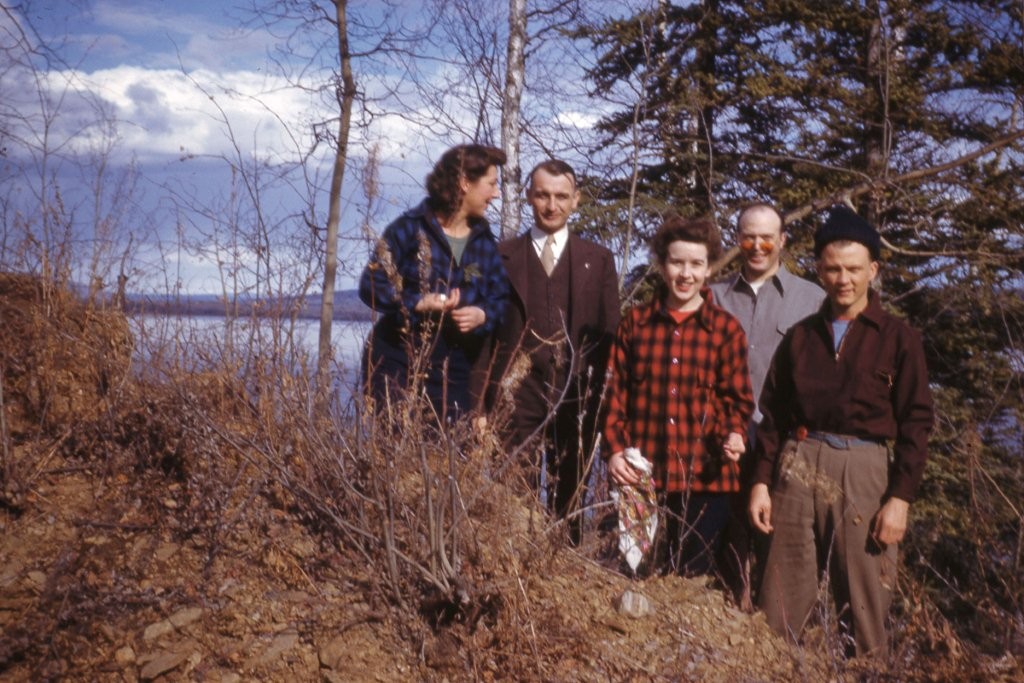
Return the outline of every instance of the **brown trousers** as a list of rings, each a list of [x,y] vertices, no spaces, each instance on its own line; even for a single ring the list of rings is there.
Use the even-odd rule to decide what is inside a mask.
[[[853,638],[856,654],[884,655],[888,649],[885,624],[896,580],[897,548],[894,544],[882,550],[869,536],[873,518],[880,507],[888,483],[888,452],[885,445],[858,441],[845,444],[810,438],[799,442],[791,440],[785,445],[772,494],[772,523],[774,528],[758,600],[772,628],[796,642],[821,593],[818,581],[827,576],[842,629]]]

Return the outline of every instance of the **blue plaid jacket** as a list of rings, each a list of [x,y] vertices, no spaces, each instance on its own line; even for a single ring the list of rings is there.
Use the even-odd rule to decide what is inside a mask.
[[[502,322],[509,299],[509,285],[495,238],[486,220],[471,220],[471,232],[459,264],[455,263],[449,243],[436,217],[424,201],[391,223],[377,242],[361,278],[359,289],[361,300],[380,314],[368,343],[363,372],[371,392],[378,397],[384,396],[388,381],[405,388],[410,370],[409,343],[415,348],[429,348],[430,357],[423,385],[439,414],[460,415],[477,403],[479,387],[471,387],[471,371],[491,334]],[[456,287],[460,289],[460,306],[479,306],[485,313],[485,323],[468,333],[461,333],[448,315],[440,329],[422,325],[425,318],[414,310],[419,298],[428,293],[447,293]],[[434,337],[424,339],[424,330],[436,329]]]
[[[470,333],[485,338],[501,324],[508,301],[509,289],[505,270],[497,250],[496,240],[486,220],[471,221],[471,233],[460,263],[456,266],[449,244],[437,219],[424,202],[406,212],[387,227],[377,243],[361,278],[359,290],[361,300],[376,311],[394,319],[393,323],[415,330],[421,321],[419,315],[413,310],[418,300],[426,293],[446,293],[457,286],[461,291],[460,306],[477,306],[484,310],[486,317],[485,323]],[[399,277],[392,283],[385,263],[389,258]]]

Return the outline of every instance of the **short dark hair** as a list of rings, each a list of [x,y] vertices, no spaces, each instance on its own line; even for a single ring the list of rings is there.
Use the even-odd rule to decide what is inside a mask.
[[[557,159],[548,159],[537,164],[530,172],[528,176],[528,185],[532,186],[534,176],[538,170],[542,170],[554,176],[569,175],[575,189],[577,182],[576,175],[574,169],[567,162]]]
[[[776,214],[779,219],[780,225],[780,232],[786,232],[786,227],[785,220],[780,210],[773,204],[769,202],[756,201],[742,204],[735,220],[735,227],[738,233],[740,228],[742,219],[749,211],[766,209]]]
[[[664,221],[650,241],[650,248],[658,263],[662,264],[667,260],[669,247],[673,242],[680,241],[702,244],[707,247],[709,263],[718,259],[722,252],[720,232],[714,221],[709,218],[684,218],[680,216],[671,216]]]
[[[428,205],[434,212],[448,217],[459,209],[462,198],[460,180],[464,178],[473,183],[486,174],[490,167],[503,165],[506,161],[506,154],[496,147],[477,144],[466,144],[451,148],[443,154],[426,179],[426,188],[428,195]]]

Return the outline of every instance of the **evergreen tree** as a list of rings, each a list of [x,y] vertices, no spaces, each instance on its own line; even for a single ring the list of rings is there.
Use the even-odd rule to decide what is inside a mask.
[[[939,414],[929,471],[908,546],[911,566],[932,568],[917,574],[948,615],[958,617],[963,632],[987,647],[1008,648],[1014,637],[1024,637],[1022,557],[1021,469],[1024,410],[1024,257],[1024,188],[1021,110],[1024,100],[1023,14],[1019,5],[991,0],[948,2],[913,0],[711,0],[681,4],[663,2],[631,17],[577,30],[600,54],[591,76],[595,93],[613,105],[601,122],[600,154],[612,155],[637,147],[636,204],[646,211],[630,228],[650,223],[663,211],[716,215],[725,228],[735,207],[746,200],[770,199],[790,209],[792,247],[804,255],[823,208],[844,200],[878,226],[887,245],[881,285],[886,303],[924,332]],[[612,171],[599,193],[606,205],[616,206],[632,191],[626,171]],[[609,169],[624,168],[621,157],[610,159]]]

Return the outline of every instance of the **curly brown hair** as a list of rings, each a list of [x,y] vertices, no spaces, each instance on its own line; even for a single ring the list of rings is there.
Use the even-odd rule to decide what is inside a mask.
[[[680,241],[703,244],[707,247],[709,264],[718,259],[722,252],[720,232],[718,226],[709,218],[684,218],[674,214],[664,221],[650,241],[650,249],[659,264],[664,264],[668,256],[669,245],[676,241]]]
[[[451,216],[459,209],[462,199],[460,181],[463,177],[470,182],[474,182],[486,174],[491,166],[502,166],[506,161],[506,153],[495,147],[477,144],[467,144],[454,147],[445,152],[426,179],[429,207],[436,213],[443,216]]]

